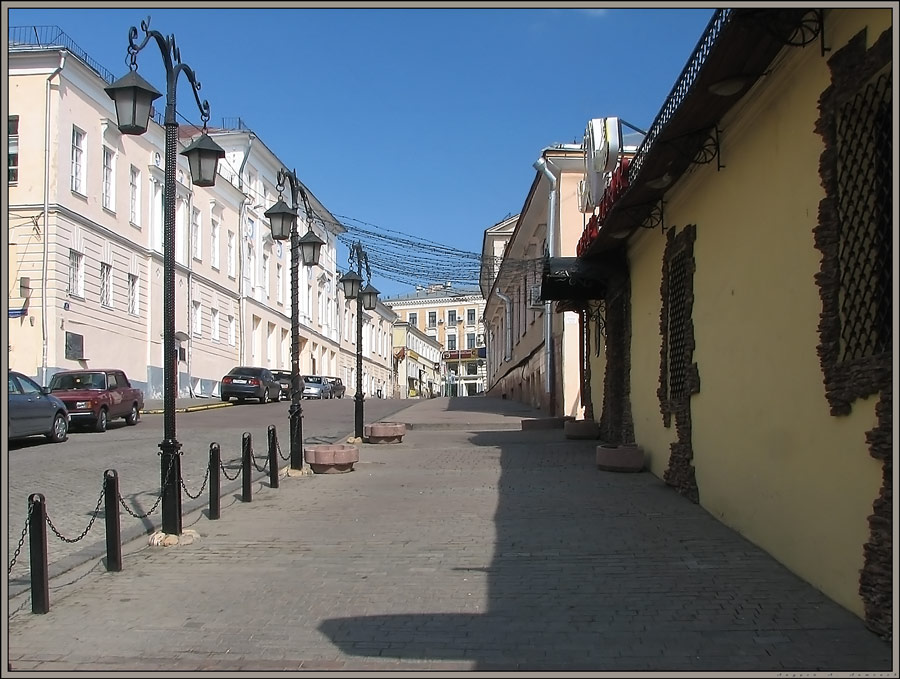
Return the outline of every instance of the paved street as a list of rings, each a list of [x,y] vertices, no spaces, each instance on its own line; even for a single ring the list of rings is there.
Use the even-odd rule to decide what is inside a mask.
[[[49,614],[32,614],[28,592],[9,598],[9,659],[11,670],[88,671],[494,670],[748,672],[864,672],[896,677],[891,645],[867,630],[861,621],[650,474],[605,473],[595,468],[595,441],[565,440],[561,429],[521,431],[521,418],[541,415],[509,400],[472,397],[418,401],[388,419],[411,424],[401,445],[360,445],[360,460],[352,473],[284,477],[277,489],[257,483],[251,503],[241,502],[239,493],[223,496],[221,519],[212,522],[202,510],[185,515],[184,529],[198,533],[196,542],[168,547],[148,547],[146,537],[126,544],[123,572],[107,573],[100,559],[52,578]]]

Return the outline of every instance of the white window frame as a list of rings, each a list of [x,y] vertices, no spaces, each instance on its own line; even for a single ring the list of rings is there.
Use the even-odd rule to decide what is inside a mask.
[[[69,280],[67,294],[70,296],[84,299],[84,254],[74,249],[69,249]]]
[[[195,337],[202,337],[202,304],[198,301],[192,301],[192,332]]]
[[[457,338],[457,333],[447,333],[446,338],[447,350],[453,351],[459,349]],[[451,348],[451,338],[453,345]]]
[[[192,258],[198,261],[202,261],[202,235],[201,214],[200,210],[196,208],[191,208],[191,228]]]
[[[218,342],[220,339],[220,327],[219,310],[215,308],[211,308],[211,336],[212,340]]]
[[[129,297],[128,308],[130,315],[139,316],[139,277],[135,274],[128,274],[128,291]]]
[[[106,308],[112,308],[113,304],[112,265],[105,262],[100,262],[100,305]]]
[[[233,315],[228,315],[228,321],[229,343],[232,346],[236,346],[236,326],[235,319]]]
[[[85,172],[86,164],[86,133],[78,127],[73,125],[72,132],[71,160],[70,171],[70,187],[73,192],[85,197],[87,189]]]
[[[263,279],[262,284],[264,291],[266,300],[270,299],[270,257],[268,253],[262,253],[262,275]]]
[[[218,271],[220,264],[220,252],[219,254],[220,244],[219,240],[220,226],[218,220],[215,219],[211,219],[211,233],[210,237],[211,261],[211,266]]]
[[[19,168],[19,119],[19,115],[10,115],[8,118],[8,184],[15,185],[18,183]]]
[[[131,224],[135,226],[140,226],[141,214],[141,174],[139,169],[135,166],[131,164],[129,178],[130,200],[129,219]]]
[[[102,162],[101,204],[103,208],[111,212],[115,213],[115,179],[116,157],[115,151],[108,146],[104,144],[101,151]]]
[[[276,299],[277,303],[282,304],[284,303],[284,268],[281,263],[276,263]]]
[[[228,269],[227,273],[230,278],[235,278],[236,274],[236,239],[234,231],[229,230],[227,233],[227,260]]]

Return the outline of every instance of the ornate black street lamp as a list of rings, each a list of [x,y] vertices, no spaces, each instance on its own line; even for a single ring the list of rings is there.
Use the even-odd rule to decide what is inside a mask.
[[[362,332],[363,310],[374,310],[377,305],[379,291],[371,285],[371,274],[367,255],[360,243],[356,241],[350,249],[349,261],[352,268],[355,260],[357,267],[357,272],[349,271],[339,280],[343,287],[345,298],[349,300],[357,299],[356,375],[355,416],[355,437],[359,439],[363,438],[363,406],[364,396],[362,386]],[[361,289],[363,279],[361,274],[365,265],[367,285]]]
[[[277,179],[278,201],[263,214],[269,218],[272,235],[275,240],[284,240],[290,237],[291,247],[291,404],[289,411],[290,451],[290,468],[298,470],[303,468],[301,389],[299,370],[299,288],[298,255],[302,257],[303,264],[310,266],[318,264],[320,249],[324,242],[311,229],[311,210],[306,193],[296,176],[295,171],[289,171],[284,168],[278,171]],[[303,201],[307,222],[308,231],[301,239],[297,236],[297,216],[301,196]],[[289,183],[292,197],[292,206],[288,206],[281,198],[286,179]]]
[[[203,122],[203,134],[180,154],[187,156],[193,183],[198,186],[214,186],[218,160],[226,154],[206,133],[206,125],[210,117],[208,101],[199,99],[200,84],[191,68],[182,63],[173,35],[165,37],[157,31],[149,29],[149,17],[140,23],[145,35],[141,43],[137,45],[138,31],[133,25],[129,31],[129,73],[104,90],[115,102],[119,131],[124,134],[141,135],[147,130],[152,102],[162,95],[137,74],[137,55],[153,37],[160,49],[166,70],[164,197],[163,261],[164,267],[163,293],[164,335],[163,359],[164,399],[164,438],[160,444],[162,497],[162,532],[179,536],[182,529],[180,443],[176,440],[175,405],[177,390],[177,355],[175,341],[175,230],[176,156],[178,133],[176,118],[176,82],[182,71],[190,82]]]

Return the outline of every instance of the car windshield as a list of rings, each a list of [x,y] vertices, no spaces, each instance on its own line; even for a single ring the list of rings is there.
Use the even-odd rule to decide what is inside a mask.
[[[292,375],[288,372],[284,371],[272,371],[273,376],[277,379],[290,379]]]
[[[106,379],[104,373],[72,373],[70,374],[57,374],[53,376],[49,385],[51,390],[106,389]]]
[[[262,368],[244,367],[236,367],[231,370],[229,374],[236,375],[259,376],[261,373]]]
[[[321,384],[322,382],[322,378],[318,376],[304,376],[304,381],[307,382],[317,384]]]

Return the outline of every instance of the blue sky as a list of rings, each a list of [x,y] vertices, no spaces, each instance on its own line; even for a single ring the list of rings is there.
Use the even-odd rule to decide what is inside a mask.
[[[56,25],[115,76],[125,75],[128,30],[150,15],[152,28],[175,37],[183,61],[195,71],[211,109],[211,125],[240,116],[335,216],[348,225],[432,242],[480,254],[484,229],[521,210],[536,172],[532,166],[544,147],[559,143],[580,143],[589,118],[617,116],[644,131],[650,127],[712,16],[714,8],[527,9],[523,8],[300,8],[287,5],[250,9],[203,7],[199,9],[148,8],[15,8],[7,4],[9,26]],[[138,55],[139,73],[163,92],[166,87],[160,51],[150,44]],[[387,296],[408,292],[412,282],[431,283],[427,261],[418,276],[401,275],[402,282],[375,272],[373,283]],[[186,120],[199,123],[199,114],[184,76],[178,82],[178,111]],[[347,266],[347,249],[341,247],[338,266]]]

